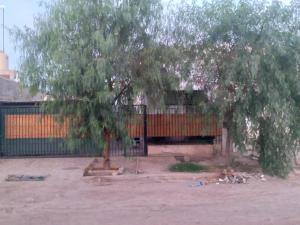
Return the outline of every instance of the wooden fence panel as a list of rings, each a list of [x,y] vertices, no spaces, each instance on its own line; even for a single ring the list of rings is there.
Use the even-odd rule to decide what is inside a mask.
[[[218,126],[216,118],[213,116],[204,116],[189,114],[149,114],[147,117],[147,137],[173,137],[196,136],[220,136],[222,132],[221,128]],[[68,134],[69,124],[67,120],[65,122],[61,123],[56,122],[54,115],[19,114],[17,115],[5,115],[5,138],[9,139],[30,138],[65,138]],[[144,133],[143,115],[136,115],[126,123],[126,129],[127,127],[129,137],[142,137]]]
[[[16,115],[5,115],[5,138],[8,139],[34,138],[63,138],[67,136],[68,132],[69,124],[67,120],[65,122],[61,123],[56,122],[54,115],[46,115],[24,114],[20,114]]]
[[[216,118],[213,116],[206,116],[187,114],[148,114],[147,117],[147,131],[148,137],[173,137],[196,136],[221,136],[222,130],[218,125]]]

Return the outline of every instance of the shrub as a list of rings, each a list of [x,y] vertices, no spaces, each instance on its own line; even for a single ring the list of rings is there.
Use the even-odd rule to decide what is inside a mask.
[[[182,162],[184,163],[178,163],[174,164],[169,167],[169,170],[173,172],[194,172],[207,171],[208,169],[208,167],[203,165],[187,162]]]

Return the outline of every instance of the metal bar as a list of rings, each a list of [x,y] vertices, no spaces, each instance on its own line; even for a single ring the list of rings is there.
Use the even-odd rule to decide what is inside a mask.
[[[82,155],[94,155],[95,145],[83,139],[73,152],[70,152],[62,137],[66,128],[60,128],[54,120],[54,116],[46,113],[36,104],[10,104],[6,103],[1,105],[0,112],[0,154],[19,155],[30,155],[34,156],[39,155],[47,156],[52,155]],[[148,115],[147,106],[143,105],[137,106],[127,106],[122,108],[123,112],[119,112],[121,117],[124,113],[127,126],[133,135],[131,138],[144,137],[144,142],[134,148],[130,147],[126,150],[124,145],[118,141],[114,140],[111,145],[111,155],[116,156],[122,155],[126,156],[137,155],[148,155],[148,135],[155,137],[176,137],[202,135],[207,136],[215,135],[219,130],[216,119],[213,114],[202,114],[196,110],[195,106],[185,106],[185,108],[178,106],[169,106],[164,110],[157,109],[150,115]],[[5,130],[5,126],[11,126],[7,130],[8,139],[4,139]],[[7,114],[7,124],[5,125],[4,119]],[[120,123],[120,121],[115,122]]]
[[[120,113],[120,116],[123,116],[123,119],[125,123],[127,122],[129,126],[127,127],[130,127],[131,121],[130,119],[131,115],[129,115],[122,112],[117,112]],[[121,148],[125,150],[123,150],[124,152],[124,157],[127,157],[128,146],[123,146],[123,143]],[[119,145],[119,143],[115,143],[118,145]],[[125,118],[124,119],[124,114],[125,114]],[[123,110],[125,110],[124,107]]]
[[[145,105],[143,105],[143,109],[144,121],[144,155],[147,156],[148,156],[148,142],[147,127],[147,106]]]

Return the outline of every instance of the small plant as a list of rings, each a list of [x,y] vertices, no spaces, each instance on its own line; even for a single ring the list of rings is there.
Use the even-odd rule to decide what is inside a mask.
[[[188,162],[184,162],[182,163],[178,163],[174,164],[169,167],[169,170],[173,172],[193,172],[208,171],[208,167],[203,165]]]

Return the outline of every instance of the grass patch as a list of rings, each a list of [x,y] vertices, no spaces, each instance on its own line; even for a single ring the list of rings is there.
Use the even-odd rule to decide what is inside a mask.
[[[208,167],[203,165],[188,162],[184,162],[182,163],[178,163],[174,164],[169,167],[169,170],[173,172],[195,172],[208,171]]]

